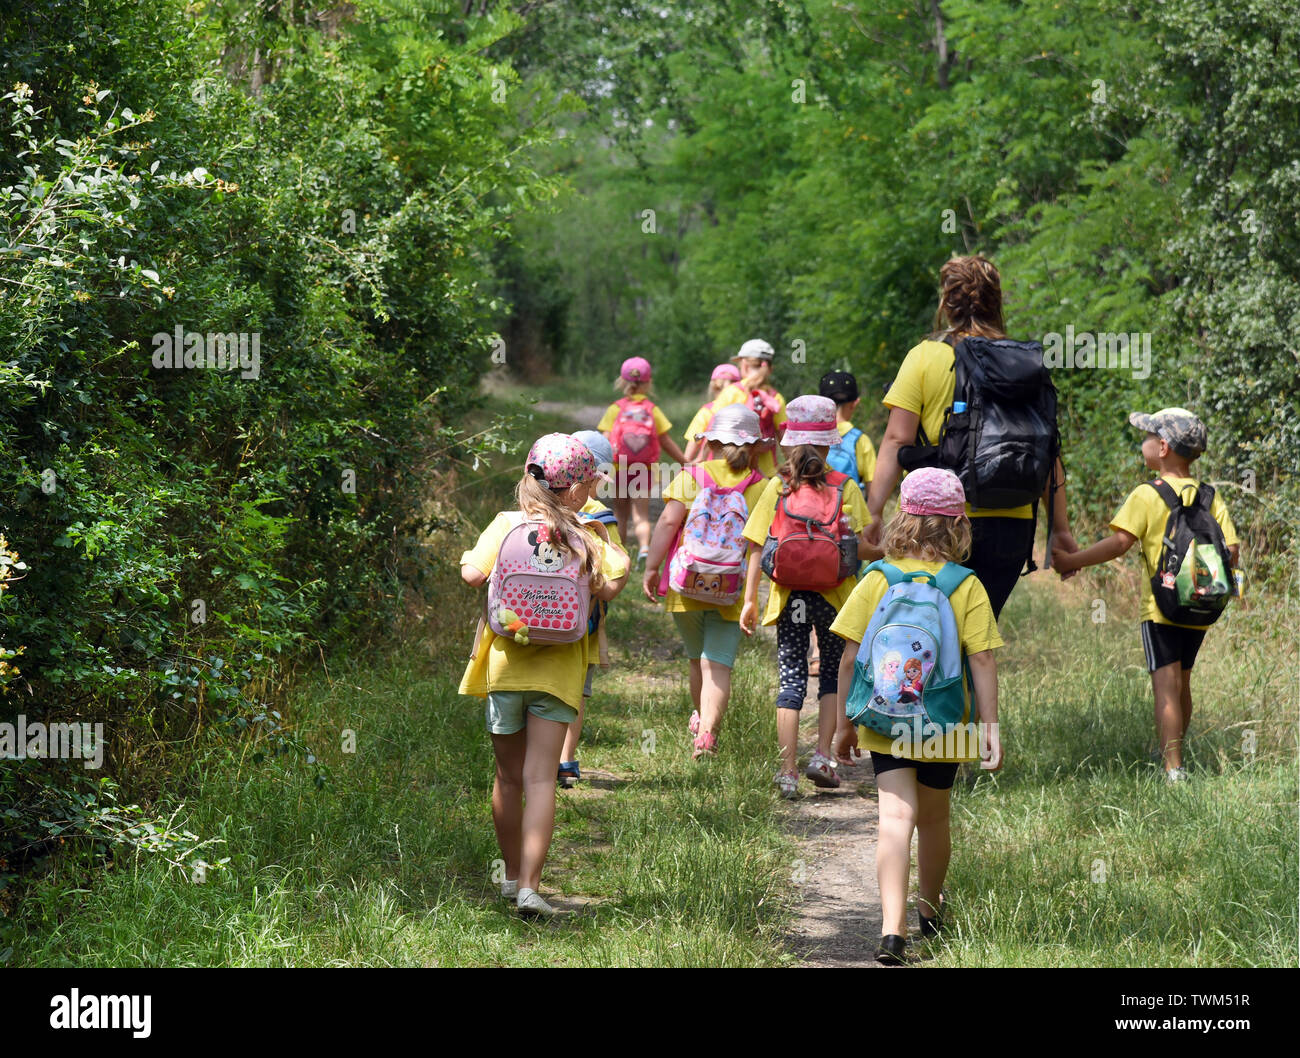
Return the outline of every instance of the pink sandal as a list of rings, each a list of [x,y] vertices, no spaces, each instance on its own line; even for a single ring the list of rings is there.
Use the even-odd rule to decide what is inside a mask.
[[[697,735],[694,741],[694,751],[691,759],[696,760],[705,755],[714,755],[716,751],[717,739],[714,733],[705,731]]]

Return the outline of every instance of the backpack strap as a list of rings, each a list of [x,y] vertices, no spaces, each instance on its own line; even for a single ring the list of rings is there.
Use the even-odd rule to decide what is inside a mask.
[[[945,596],[950,598],[952,594],[967,578],[973,574],[973,570],[955,563],[947,562],[935,576],[935,584]]]
[[[591,512],[578,512],[578,516],[581,520],[599,522],[607,525],[614,525],[618,522],[615,514],[610,509],[602,507],[599,511]]]
[[[693,464],[684,468],[696,482],[697,486],[711,488],[715,493],[724,494],[745,490],[757,481],[762,480],[762,475],[756,470],[752,469],[746,477],[733,486],[721,486],[701,464]],[[699,474],[704,474],[705,481],[701,482]]]
[[[880,558],[868,564],[862,572],[863,578],[872,571],[881,572],[890,587],[904,580],[904,573],[896,566]]]
[[[1148,483],[1160,496],[1170,510],[1176,512],[1182,505],[1181,498],[1169,484],[1161,478],[1156,478]]]

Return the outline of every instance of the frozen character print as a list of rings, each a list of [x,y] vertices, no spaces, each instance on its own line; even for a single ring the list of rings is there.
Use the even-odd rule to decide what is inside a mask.
[[[922,671],[922,664],[919,658],[912,657],[907,659],[903,667],[903,676],[898,697],[898,702],[909,703],[919,701],[921,697],[923,680]]]
[[[877,674],[876,685],[878,693],[892,698],[898,696],[900,690],[899,669],[902,663],[901,655],[896,651],[891,650],[886,653]]]

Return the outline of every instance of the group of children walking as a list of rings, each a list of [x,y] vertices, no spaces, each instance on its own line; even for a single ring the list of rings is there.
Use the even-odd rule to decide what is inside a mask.
[[[712,371],[709,398],[686,431],[684,452],[670,435],[672,425],[650,398],[651,364],[637,356],[622,364],[622,392],[593,431],[542,436],[528,453],[514,509],[499,513],[461,560],[464,581],[489,592],[461,692],[484,698],[496,759],[492,814],[507,873],[500,893],[526,915],[553,912],[537,891],[553,828],[556,787],[580,780],[577,745],[593,670],[605,661],[604,610],[639,565],[644,596],[671,615],[688,659],[692,710],[687,724],[695,760],[718,753],[739,642],[761,625],[776,625],[777,790],[783,797],[798,797],[798,729],[814,637],[819,652],[817,745],[802,774],[822,789],[841,785],[837,769],[869,751],[879,793],[878,869],[883,925],[878,960],[895,966],[904,963],[911,838],[918,833],[919,931],[924,939],[942,931],[942,887],[950,855],[949,796],[961,762],[994,771],[1002,766],[995,649],[1003,645],[987,590],[963,563],[971,553],[971,520],[961,478],[942,466],[916,468],[901,481],[897,514],[874,530],[867,500],[876,467],[876,447],[851,421],[861,398],[849,372],[826,373],[817,392],[786,402],[770,380],[774,349],[756,338]],[[1167,496],[1205,495],[1187,466],[1205,447],[1204,425],[1180,408],[1130,420],[1147,434],[1141,449],[1163,488],[1136,489],[1112,521],[1113,536],[1081,552],[1058,542],[1052,560],[1061,574],[1118,556],[1140,539],[1156,588],[1143,586],[1143,641],[1153,674],[1157,725],[1171,782],[1186,775],[1180,751],[1192,710],[1188,675],[1205,632],[1167,619],[1153,592],[1172,577],[1165,555]],[[663,512],[651,528],[648,497],[624,486],[637,467],[654,468],[663,452],[682,465],[662,494]],[[1236,566],[1236,538],[1222,500],[1212,496],[1205,515],[1220,526],[1224,558]],[[612,467],[617,475],[611,513],[594,495]],[[765,576],[770,586],[760,617],[759,588]]]

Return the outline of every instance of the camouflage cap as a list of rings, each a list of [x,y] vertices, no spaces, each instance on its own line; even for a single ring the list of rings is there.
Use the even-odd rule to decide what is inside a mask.
[[[1136,412],[1129,415],[1129,423],[1138,429],[1157,434],[1178,454],[1189,459],[1199,455],[1205,451],[1207,444],[1207,431],[1203,422],[1194,413],[1182,408],[1173,407],[1160,410],[1150,415]]]

